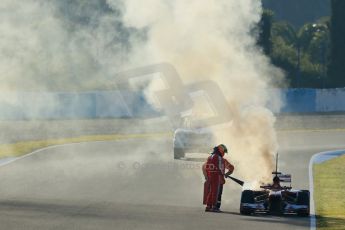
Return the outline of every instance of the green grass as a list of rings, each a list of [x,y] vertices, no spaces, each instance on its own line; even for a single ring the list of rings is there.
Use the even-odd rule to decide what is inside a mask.
[[[345,155],[340,157],[332,159],[323,163],[314,165],[314,196],[316,208],[317,222],[317,229],[323,229],[332,230],[345,229]]]
[[[100,135],[93,135],[76,137],[70,138],[54,139],[42,140],[30,141],[26,141],[8,144],[0,144],[0,158],[9,157],[18,157],[34,151],[42,148],[50,146],[63,144],[84,142],[99,141],[125,140],[126,139],[150,138],[155,138],[167,136],[171,136],[171,133],[154,133],[152,134],[145,133],[141,134],[122,134]]]

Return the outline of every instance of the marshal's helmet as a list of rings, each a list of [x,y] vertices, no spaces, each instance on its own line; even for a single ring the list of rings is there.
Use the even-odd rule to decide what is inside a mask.
[[[228,153],[228,149],[227,148],[224,144],[221,144],[215,147],[214,148],[214,153],[218,153],[222,155],[223,157],[225,153]]]

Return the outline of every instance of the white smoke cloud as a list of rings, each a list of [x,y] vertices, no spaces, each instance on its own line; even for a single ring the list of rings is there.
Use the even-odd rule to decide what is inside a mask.
[[[266,178],[272,166],[271,158],[278,148],[274,126],[274,115],[264,107],[271,97],[268,91],[272,82],[279,81],[282,77],[281,72],[272,66],[256,45],[255,28],[260,19],[262,9],[260,1],[254,0],[165,0],[109,0],[89,1],[77,0],[73,1],[61,0],[31,0],[21,1],[3,0],[1,5],[0,28],[2,35],[0,42],[0,77],[2,90],[69,90],[106,89],[109,77],[124,67],[136,67],[154,63],[167,62],[176,67],[183,81],[187,84],[204,80],[213,80],[220,86],[232,109],[233,126],[229,129],[224,130],[225,134],[218,135],[219,140],[230,145],[232,152],[231,158],[236,164],[237,173],[249,179],[259,175],[260,179]],[[249,164],[252,169],[249,173],[246,169]],[[278,97],[276,102],[279,107],[280,102]]]
[[[136,41],[137,32],[123,27],[118,11],[110,9],[105,1],[81,1],[29,0],[20,2],[8,0],[4,0],[1,5],[0,28],[2,36],[0,43],[0,78],[2,82],[1,89],[6,90],[79,90],[105,88],[104,80],[114,68],[118,70],[121,62],[125,62],[127,53],[132,39]]]
[[[152,0],[148,1],[132,0],[121,1],[124,7],[123,21],[127,26],[147,29],[147,40],[142,47],[137,47],[132,56],[135,64],[151,62],[168,62],[173,64],[179,72],[184,83],[197,82],[203,80],[211,80],[218,83],[226,97],[232,109],[232,127],[213,131],[220,142],[230,144],[232,151],[231,160],[236,162],[237,173],[249,180],[268,180],[273,166],[273,157],[278,147],[274,125],[275,119],[273,114],[266,107],[268,100],[272,100],[269,89],[273,83],[282,80],[282,73],[271,65],[269,59],[265,57],[256,44],[257,35],[255,30],[260,19],[262,11],[261,2],[254,0],[244,0],[238,1],[230,0],[194,0],[190,1],[178,0],[170,1]],[[275,103],[279,107],[281,103],[278,94]],[[157,84],[154,80],[152,86]],[[249,164],[251,169],[247,170]]]

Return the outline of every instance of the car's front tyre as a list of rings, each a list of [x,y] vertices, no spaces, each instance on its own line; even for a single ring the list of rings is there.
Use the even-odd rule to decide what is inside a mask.
[[[297,212],[297,215],[302,217],[306,217],[310,215],[310,192],[308,190],[304,190],[298,193],[297,201],[297,205],[303,205],[308,207],[307,210],[301,210]]]
[[[240,214],[245,215],[250,215],[254,213],[254,210],[253,210],[249,208],[244,207],[243,203],[244,204],[253,204],[255,203],[254,196],[254,192],[251,190],[244,190],[241,195],[241,199]]]

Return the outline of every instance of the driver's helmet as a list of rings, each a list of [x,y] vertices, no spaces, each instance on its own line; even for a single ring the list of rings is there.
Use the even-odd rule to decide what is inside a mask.
[[[273,183],[275,184],[279,184],[280,182],[280,180],[278,176],[275,176],[273,179]]]

